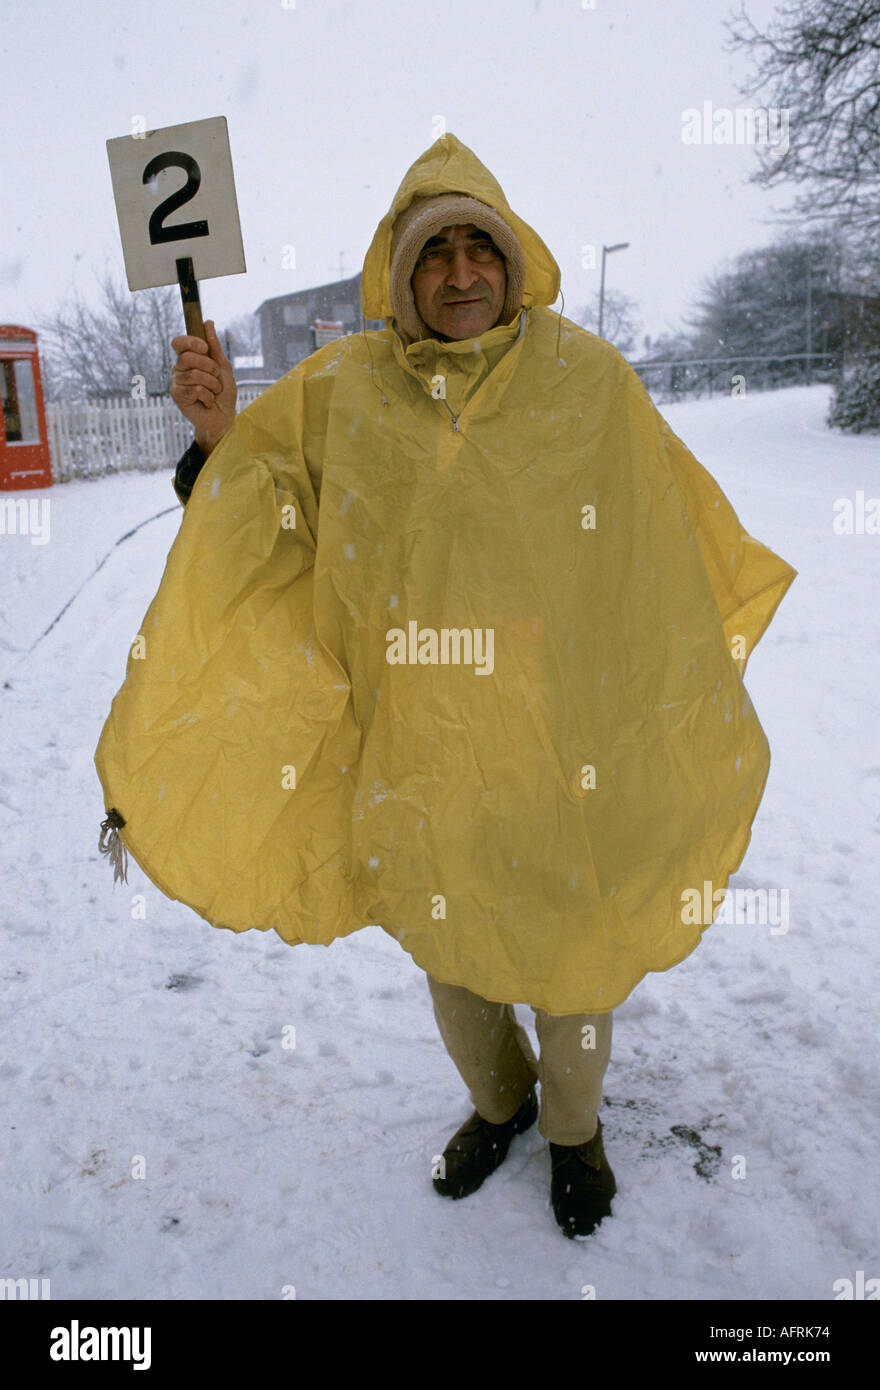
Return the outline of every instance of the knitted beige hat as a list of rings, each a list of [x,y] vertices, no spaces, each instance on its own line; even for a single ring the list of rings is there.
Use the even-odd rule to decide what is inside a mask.
[[[394,321],[413,342],[436,336],[436,331],[424,323],[417,310],[410,282],[418,259],[425,242],[445,226],[471,224],[490,234],[505,258],[507,275],[507,287],[500,322],[507,324],[520,307],[525,279],[525,260],[521,245],[514,232],[492,207],[467,195],[453,193],[415,199],[395,219],[392,234],[390,262],[390,299]]]

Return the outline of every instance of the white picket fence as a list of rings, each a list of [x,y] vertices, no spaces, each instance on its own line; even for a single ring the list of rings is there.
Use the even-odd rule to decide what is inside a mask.
[[[100,402],[65,402],[46,404],[46,414],[52,470],[55,483],[77,478],[90,478],[123,471],[172,471],[181,455],[193,441],[195,431],[169,397],[155,397],[140,401],[124,397]],[[238,409],[250,403],[266,389],[265,385],[253,386],[243,384],[238,387]]]

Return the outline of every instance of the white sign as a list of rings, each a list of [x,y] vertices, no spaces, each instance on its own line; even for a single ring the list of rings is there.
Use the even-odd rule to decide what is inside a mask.
[[[196,280],[246,271],[239,221],[226,119],[221,116],[113,139],[106,141],[129,288],[135,290],[177,283],[177,258],[191,257]]]
[[[315,319],[313,325],[316,348],[320,348],[344,336],[344,323],[340,321],[326,321]]]

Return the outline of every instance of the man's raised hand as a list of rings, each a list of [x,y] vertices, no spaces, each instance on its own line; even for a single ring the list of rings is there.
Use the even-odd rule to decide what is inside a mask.
[[[196,428],[196,441],[205,453],[209,454],[231,426],[235,418],[237,390],[231,365],[221,346],[212,319],[205,322],[206,342],[195,336],[181,335],[171,339],[171,346],[177,355],[177,361],[171,375],[170,395],[182,413]]]

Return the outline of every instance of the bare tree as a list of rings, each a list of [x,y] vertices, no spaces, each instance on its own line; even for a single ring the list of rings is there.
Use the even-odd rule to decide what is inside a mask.
[[[851,229],[854,241],[876,260],[880,217],[880,0],[802,0],[784,5],[763,34],[742,9],[725,24],[730,34],[728,50],[746,51],[754,62],[754,75],[741,91],[747,96],[769,93],[769,104],[788,112],[788,141],[756,145],[761,166],[751,180],[769,188],[787,180],[807,186],[787,217],[800,221],[825,222]]]
[[[226,351],[231,361],[234,356],[262,356],[262,343],[259,317],[253,313],[242,313],[228,324],[225,334],[228,345]]]
[[[68,304],[38,324],[46,390],[49,399],[102,399],[113,396],[166,394],[174,358],[169,339],[185,330],[177,286],[133,292],[107,268],[97,276],[100,300],[96,308],[76,292]]]
[[[620,353],[631,352],[640,333],[641,323],[638,313],[639,302],[618,290],[605,292],[603,314],[603,337],[614,345]],[[598,332],[599,296],[597,291],[587,306],[580,310],[575,321],[592,332]]]
[[[667,331],[653,338],[646,336],[643,343],[643,348],[646,358],[653,360],[670,360],[685,359],[695,355],[694,345],[683,331],[668,327]]]

